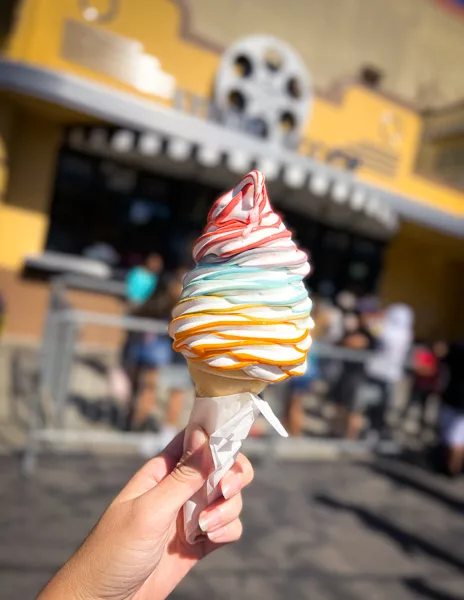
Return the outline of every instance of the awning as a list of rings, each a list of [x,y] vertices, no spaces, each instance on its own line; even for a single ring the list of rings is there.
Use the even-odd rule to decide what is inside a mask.
[[[356,226],[384,236],[393,233],[397,226],[397,215],[458,236],[464,236],[464,219],[425,205],[418,200],[398,195],[362,181],[352,173],[298,154],[286,149],[269,145],[264,141],[205,120],[69,74],[45,69],[26,63],[0,60],[0,89],[68,108],[114,125],[115,128],[94,128],[70,131],[70,143],[75,145],[84,144],[86,148],[132,157],[135,153],[140,160],[164,162],[165,169],[177,168],[184,172],[190,167],[199,177],[198,166],[202,167],[202,177],[211,180],[220,177],[218,183],[225,183],[228,177],[234,178],[254,167],[263,171],[272,186],[289,191],[281,195],[289,206],[331,221],[347,217]]]
[[[324,170],[324,164],[311,173],[300,166],[282,162],[270,157],[256,159],[240,149],[228,150],[205,145],[203,141],[194,143],[183,138],[146,130],[142,131],[112,127],[74,126],[67,129],[65,144],[74,150],[123,162],[169,175],[198,181],[225,189],[234,185],[238,177],[255,167],[265,174],[270,193],[275,204],[336,226],[374,237],[389,237],[395,229],[397,222],[395,213],[372,193],[368,194],[349,174],[343,174],[343,180]]]

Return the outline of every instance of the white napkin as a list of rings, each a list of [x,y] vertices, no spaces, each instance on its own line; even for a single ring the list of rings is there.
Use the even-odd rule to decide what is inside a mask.
[[[213,398],[196,398],[194,403],[185,438],[188,439],[189,428],[196,424],[201,426],[210,437],[209,443],[214,463],[214,470],[210,473],[206,485],[187,502],[184,508],[184,523],[186,539],[190,544],[195,543],[197,537],[202,534],[198,524],[199,516],[202,510],[220,496],[218,485],[223,476],[233,465],[239,452],[243,442],[247,437],[254,422],[261,413],[281,436],[288,437],[287,433],[268,403],[252,393],[245,393]]]

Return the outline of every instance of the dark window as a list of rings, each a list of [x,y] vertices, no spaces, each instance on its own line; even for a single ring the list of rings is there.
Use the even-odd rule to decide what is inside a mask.
[[[120,256],[120,266],[127,267],[139,261],[149,252],[156,251],[163,253],[168,267],[191,261],[191,246],[204,227],[209,208],[221,191],[191,182],[186,182],[135,169],[107,159],[102,159],[65,149],[60,154],[58,163],[48,236],[46,245],[47,249],[81,255],[85,249],[95,243],[104,243],[113,247]]]
[[[286,223],[292,231],[303,249],[309,251],[312,270],[308,282],[310,288],[316,293],[325,296],[331,296],[344,289],[349,289],[360,295],[375,292],[382,264],[385,243],[380,241],[359,236],[343,231],[331,228],[292,211],[285,211],[283,216]]]
[[[2,0],[0,3],[0,44],[3,40],[2,37],[5,37],[11,33],[15,20],[17,13],[20,9],[20,0]]]

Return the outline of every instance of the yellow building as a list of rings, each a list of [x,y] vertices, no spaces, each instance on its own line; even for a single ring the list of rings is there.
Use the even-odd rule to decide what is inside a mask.
[[[45,287],[26,283],[19,277],[27,260],[48,266],[61,257],[86,254],[85,249],[103,243],[116,249],[123,267],[153,247],[166,253],[172,264],[186,259],[182,253],[199,230],[211,199],[252,167],[265,172],[273,199],[313,256],[314,276],[310,283],[316,293],[332,294],[343,286],[370,293],[378,284],[384,301],[406,301],[416,309],[418,335],[464,335],[459,301],[464,290],[464,184],[455,173],[460,150],[459,109],[446,109],[441,106],[464,95],[460,73],[463,58],[464,20],[436,0],[347,1],[337,15],[326,18],[331,2],[313,2],[257,0],[253,3],[205,0],[9,0],[0,9],[0,283],[9,308],[8,332],[37,335],[46,299]],[[419,60],[426,55],[427,70]],[[426,116],[417,110],[428,107]]]

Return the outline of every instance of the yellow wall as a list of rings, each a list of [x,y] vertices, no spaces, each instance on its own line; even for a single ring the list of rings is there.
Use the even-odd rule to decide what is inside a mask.
[[[119,11],[109,23],[90,23],[85,20],[76,0],[26,0],[16,31],[11,40],[8,56],[81,76],[158,101],[156,97],[144,94],[109,76],[64,60],[60,53],[65,20],[73,19],[90,27],[140,41],[145,52],[159,59],[163,71],[175,77],[178,87],[205,98],[210,97],[213,80],[221,58],[220,50],[203,45],[214,23],[221,22],[222,32],[230,25],[232,31],[244,9],[244,4],[239,2],[229,22],[224,19],[228,2],[223,11],[213,7],[210,0],[182,2],[173,0],[119,0]],[[329,146],[349,149],[365,144],[375,152],[390,154],[397,165],[396,172],[390,176],[366,165],[357,172],[361,178],[391,191],[405,195],[460,216],[464,216],[464,194],[433,182],[415,173],[415,163],[422,125],[419,114],[359,85],[352,85],[342,90],[338,103],[321,96],[316,96],[312,115],[306,127],[306,135]],[[439,44],[432,35],[436,29],[446,48],[458,48],[454,41],[457,33],[464,32],[464,23],[451,17],[441,9],[431,8],[429,0],[413,0],[409,3],[395,0],[388,4],[387,16],[385,3],[381,2],[382,10],[378,13],[371,7],[368,11],[372,18],[362,24],[375,48],[378,28],[372,19],[382,16],[382,25],[394,26],[395,20],[391,14],[398,16],[399,22],[407,16],[421,15],[420,24],[425,28],[414,43],[408,40],[411,49],[422,43]],[[247,21],[237,33],[249,34],[247,27],[253,26],[253,31],[266,32],[281,33],[297,46],[303,44],[302,32],[296,27],[294,38],[285,34],[295,15],[304,13],[312,3],[299,3],[293,11],[286,4],[285,15],[278,10],[269,11],[268,0],[253,2],[253,19]],[[356,14],[362,15],[360,0],[350,0],[351,8],[344,8],[348,21],[353,24],[354,48],[358,45]],[[400,32],[383,41],[385,55],[396,51]],[[384,122],[393,120],[400,135],[399,141],[390,139]],[[312,44],[309,32],[317,21],[307,19],[305,43]],[[106,10],[108,0],[93,0],[87,3]],[[316,10],[323,14],[332,4],[319,0]],[[198,30],[204,41],[187,41]],[[344,53],[337,47],[337,59],[342,61]],[[180,5],[189,6],[189,13],[181,12]],[[428,42],[423,38],[425,30],[432,36]],[[332,49],[321,41],[326,54]],[[332,31],[332,18],[326,27]],[[447,75],[453,70],[447,62]],[[226,36],[223,41],[228,44],[231,40]],[[373,0],[368,4],[375,4],[381,0]]]
[[[381,283],[381,295],[385,303],[396,302],[405,302],[411,305],[416,313],[417,335],[421,337],[432,337],[443,336],[450,338],[464,336],[464,321],[462,317],[462,299],[464,295],[464,245],[462,241],[412,224],[404,224],[390,246],[387,255]]]
[[[45,65],[52,68],[64,71],[71,71],[75,74],[107,84],[125,91],[134,91],[131,87],[112,78],[68,62],[60,56],[64,19],[71,19],[142,42],[145,51],[159,59],[163,70],[175,76],[179,86],[199,95],[205,95],[209,93],[213,76],[220,59],[220,55],[205,50],[181,39],[179,35],[181,13],[175,3],[168,0],[121,0],[117,19],[106,24],[90,24],[84,18],[76,0],[62,0],[58,3],[53,0],[26,0],[15,34],[11,39],[7,54],[11,58]],[[92,4],[103,9],[108,5],[107,0],[92,0]]]
[[[384,73],[384,88],[410,102],[416,102],[423,106],[437,106],[443,103],[451,103],[464,97],[464,80],[462,76],[462,40],[464,36],[464,13],[461,18],[451,11],[439,6],[437,0],[310,0],[220,0],[185,0],[192,16],[190,27],[193,33],[220,46],[227,46],[240,37],[259,33],[272,34],[292,44],[302,56],[318,88],[327,89],[336,81],[348,75],[357,74],[365,65],[373,65]]]
[[[48,215],[54,177],[55,162],[60,136],[60,128],[58,124],[44,120],[43,118],[18,112],[13,119],[10,113],[10,136],[8,148],[9,153],[8,160],[10,176],[8,187],[0,203],[0,267],[18,269],[22,264],[26,254],[42,251],[48,227]]]
[[[119,9],[114,19],[101,27],[141,40],[149,52],[161,58],[164,66],[171,71],[180,69],[174,53],[179,53],[178,60],[186,58],[180,46],[172,41],[182,26],[191,37],[195,36],[216,49],[225,48],[241,37],[258,33],[273,35],[291,44],[301,55],[319,90],[325,90],[344,78],[358,74],[361,68],[367,65],[375,66],[384,73],[383,88],[407,102],[436,107],[458,101],[464,96],[464,81],[462,77],[462,40],[464,36],[464,17],[438,6],[438,0],[345,0],[338,2],[323,0],[202,0],[116,0]],[[50,24],[50,37],[42,36],[41,43],[45,42],[44,52],[57,54],[57,40],[63,15],[83,20],[78,4],[94,6],[104,12],[114,0],[23,0],[27,21],[24,37],[15,43],[15,52],[24,57],[24,47],[38,44],[36,34],[28,37],[26,33],[36,28],[35,24],[47,17]],[[166,52],[170,49],[174,51],[169,60]],[[179,6],[185,7],[185,12],[180,16]],[[197,85],[202,86],[202,74]],[[202,52],[201,57],[204,62],[206,53]],[[193,90],[197,82],[191,81]],[[192,80],[196,73],[189,73]]]

